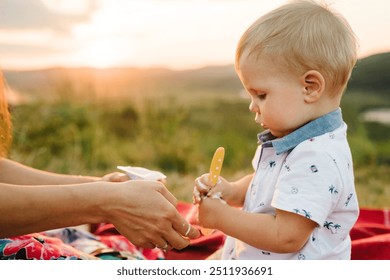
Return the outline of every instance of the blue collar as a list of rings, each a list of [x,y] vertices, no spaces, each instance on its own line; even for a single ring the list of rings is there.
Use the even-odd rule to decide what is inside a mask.
[[[342,117],[341,110],[340,108],[336,110],[322,116],[308,123],[285,136],[277,139],[267,130],[259,134],[258,135],[259,142],[263,144],[264,147],[273,146],[277,155],[291,150],[297,146],[297,145],[306,140],[332,131],[336,129],[341,126],[343,122]]]

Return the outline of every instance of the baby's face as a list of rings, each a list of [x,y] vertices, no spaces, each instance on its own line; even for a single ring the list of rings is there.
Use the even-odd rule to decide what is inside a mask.
[[[290,133],[301,126],[310,121],[309,107],[304,99],[306,91],[305,86],[304,79],[296,74],[291,72],[276,61],[268,58],[255,59],[244,52],[238,66],[238,74],[246,90],[251,97],[251,101],[249,109],[256,114],[255,121],[261,125],[264,129],[269,129],[272,134],[277,137],[282,137]]]

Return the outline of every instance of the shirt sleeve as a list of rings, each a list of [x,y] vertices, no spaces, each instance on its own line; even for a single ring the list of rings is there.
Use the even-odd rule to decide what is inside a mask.
[[[298,145],[290,154],[287,158],[277,181],[274,195],[272,201],[272,206],[278,209],[298,214],[314,221],[319,225],[323,225],[328,215],[335,205],[337,199],[332,190],[341,186],[339,172],[333,159],[324,150],[317,151],[301,149]]]

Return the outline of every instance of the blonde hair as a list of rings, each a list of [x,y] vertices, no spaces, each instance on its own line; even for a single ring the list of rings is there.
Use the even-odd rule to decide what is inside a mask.
[[[287,67],[299,74],[303,74],[310,70],[317,70],[324,76],[326,87],[332,94],[337,95],[344,91],[357,58],[357,41],[354,33],[345,19],[340,15],[332,11],[325,3],[319,4],[313,1],[292,1],[266,14],[253,23],[243,35],[239,41],[236,52],[236,66],[238,70],[240,59],[244,51],[248,51],[248,57],[252,55],[257,59],[264,55],[285,63]]]
[[[5,157],[7,156],[12,140],[12,132],[11,119],[5,95],[3,75],[2,74],[0,70],[0,158]]]

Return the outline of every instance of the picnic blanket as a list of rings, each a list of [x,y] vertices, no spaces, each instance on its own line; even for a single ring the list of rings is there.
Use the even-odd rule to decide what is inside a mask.
[[[358,260],[390,260],[390,211],[385,209],[368,209],[364,208],[360,210],[360,215],[350,234],[352,241],[352,252],[351,259]]]
[[[132,260],[136,259],[155,260],[165,259],[172,260],[201,260],[207,258],[223,246],[225,236],[221,231],[216,231],[209,235],[191,241],[190,245],[182,250],[172,250],[165,253],[159,249],[146,249],[138,248],[117,232],[113,224],[97,224],[92,226],[92,231],[88,232],[73,228],[66,228],[31,234],[10,238],[0,239],[0,259],[42,259],[46,260],[55,259],[123,259]],[[351,259],[356,260],[390,260],[390,211],[381,209],[365,209],[360,209],[360,215],[350,234],[352,241],[352,252]],[[196,206],[181,201],[178,205],[178,210],[190,223],[196,225]]]

